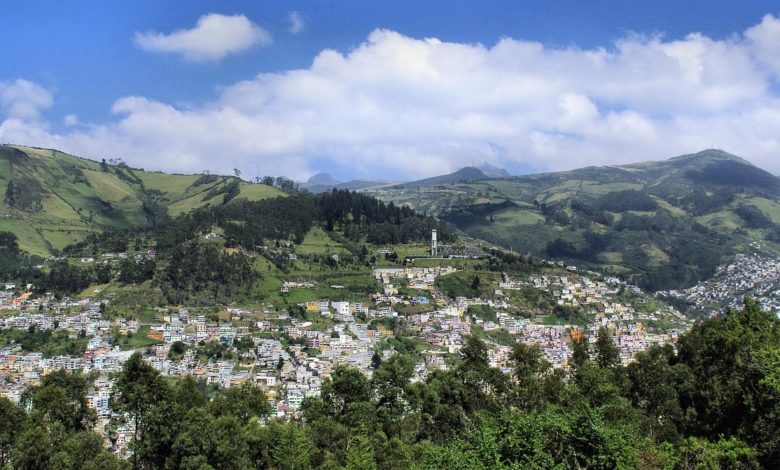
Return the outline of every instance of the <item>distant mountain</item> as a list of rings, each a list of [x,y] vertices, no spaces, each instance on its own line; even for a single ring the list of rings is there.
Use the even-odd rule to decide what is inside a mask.
[[[327,173],[319,173],[310,177],[305,184],[307,186],[333,186],[337,185],[341,183],[341,181],[337,180]]]
[[[505,178],[513,176],[504,169],[486,163],[476,168],[483,172],[487,176],[493,178]]]
[[[578,169],[570,171],[491,179],[476,167],[466,174],[458,173],[387,188],[368,190],[372,195],[446,219],[468,234],[536,255],[573,261],[631,277],[645,287],[657,289],[689,285],[710,275],[720,261],[756,242],[780,254],[780,179],[737,156],[718,150],[710,149],[661,161]]]
[[[478,168],[472,167],[465,167],[455,172],[440,176],[432,177],[397,185],[394,187],[399,189],[404,188],[408,189],[443,185],[457,183],[487,180],[491,178]]]
[[[309,178],[305,183],[300,186],[313,193],[320,193],[334,189],[359,190],[367,188],[385,186],[389,184],[394,184],[386,181],[378,180],[352,180],[345,182],[336,179],[326,173],[319,173]]]
[[[342,189],[353,190],[357,191],[369,188],[381,187],[396,184],[394,183],[381,180],[352,180],[347,182],[338,184],[335,189]]]
[[[484,164],[479,167],[465,167],[453,173],[405,183],[395,183],[382,180],[353,180],[342,182],[334,178],[329,173],[319,173],[311,177],[301,186],[313,193],[319,193],[334,189],[361,190],[394,186],[408,188],[413,188],[472,181],[479,181],[494,178],[512,177],[506,170],[488,164]]]
[[[82,240],[87,234],[105,229],[143,227],[166,215],[174,216],[198,207],[222,205],[238,199],[256,200],[285,195],[280,190],[261,184],[252,184],[231,176],[166,174],[159,172],[149,172],[116,162],[98,162],[66,154],[55,150],[0,144],[0,230],[16,233],[21,250],[36,254],[46,255],[71,243]]]

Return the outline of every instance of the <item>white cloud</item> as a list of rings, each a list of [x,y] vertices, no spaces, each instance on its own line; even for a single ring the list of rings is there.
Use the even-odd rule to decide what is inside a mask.
[[[147,51],[159,53],[172,53],[181,55],[185,60],[193,62],[212,62],[221,60],[228,55],[243,52],[255,46],[267,46],[271,44],[272,40],[270,33],[261,27],[253,23],[245,15],[235,15],[231,16],[211,13],[199,18],[195,28],[178,30],[169,34],[154,32],[138,32],[135,36],[135,41],[138,46]]]
[[[696,33],[678,40],[629,35],[608,48],[584,50],[575,47],[555,48],[507,37],[491,47],[412,38],[388,30],[375,30],[364,43],[346,53],[323,49],[308,68],[260,75],[219,89],[218,98],[199,106],[182,107],[137,96],[117,99],[108,123],[84,125],[60,134],[51,133],[42,121],[17,117],[0,123],[0,141],[50,146],[95,158],[120,156],[133,165],[160,170],[200,172],[204,169],[227,173],[237,167],[251,176],[269,174],[303,178],[315,171],[323,158],[362,176],[415,178],[448,172],[476,161],[508,166],[516,163],[551,170],[658,159],[714,147],[734,152],[775,173],[780,172],[780,97],[778,85],[764,33],[779,21],[771,16],[744,33],[719,41]]]
[[[79,120],[77,115],[73,114],[69,114],[63,117],[63,124],[68,127],[75,126],[79,124]]]
[[[43,109],[49,108],[53,102],[52,94],[47,90],[39,85],[23,79],[18,79],[13,82],[4,82],[0,81],[0,109],[7,118],[12,119],[37,119]]]
[[[759,61],[767,66],[778,76],[780,76],[780,20],[772,15],[765,15],[760,24],[748,29],[745,34],[753,44],[755,50],[755,54]]]
[[[294,35],[300,34],[305,30],[306,24],[304,19],[300,13],[296,11],[291,11],[288,16],[289,25],[288,32]]]

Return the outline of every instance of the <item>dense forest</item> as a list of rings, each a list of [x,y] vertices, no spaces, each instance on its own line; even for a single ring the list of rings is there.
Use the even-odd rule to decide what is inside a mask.
[[[58,371],[43,378],[41,385],[25,391],[20,406],[0,397],[0,465],[18,468],[109,469],[113,468],[260,469],[326,468],[330,469],[553,468],[730,469],[775,468],[780,458],[780,321],[748,300],[743,310],[701,322],[681,338],[677,347],[652,347],[627,366],[620,365],[615,346],[603,328],[590,351],[587,341],[576,342],[570,371],[552,370],[537,347],[517,343],[511,351],[512,369],[506,373],[490,367],[487,346],[474,336],[469,338],[450,369],[434,371],[424,382],[410,382],[414,366],[409,356],[397,354],[384,361],[377,359],[370,379],[356,370],[339,365],[325,383],[320,397],[304,401],[300,418],[289,422],[273,419],[263,391],[248,383],[226,390],[212,389],[190,378],[168,383],[136,353],[117,376],[111,400],[114,408],[136,428],[128,460],[121,460],[103,448],[103,441],[92,430],[95,416],[84,398],[91,378]],[[118,420],[106,430],[109,445],[114,445]]]

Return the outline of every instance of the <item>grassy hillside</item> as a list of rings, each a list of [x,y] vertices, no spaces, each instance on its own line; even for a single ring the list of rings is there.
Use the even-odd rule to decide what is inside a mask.
[[[374,195],[445,219],[471,235],[536,255],[572,260],[629,276],[651,288],[665,288],[688,284],[708,275],[722,259],[756,241],[773,251],[780,237],[780,179],[731,154],[716,150],[707,150],[699,153],[677,157],[665,161],[606,167],[590,167],[572,171],[468,182],[453,182],[426,187],[404,188],[397,187],[369,191]]]
[[[131,168],[123,164],[103,164],[53,150],[7,145],[1,145],[0,153],[0,231],[9,231],[18,235],[20,248],[31,253],[45,255],[84,238],[88,233],[109,228],[128,228],[146,226],[153,218],[165,213],[176,215],[204,205],[220,205],[231,200],[245,199],[256,200],[284,195],[279,191],[268,186],[251,184],[232,177],[209,175],[174,175]]]

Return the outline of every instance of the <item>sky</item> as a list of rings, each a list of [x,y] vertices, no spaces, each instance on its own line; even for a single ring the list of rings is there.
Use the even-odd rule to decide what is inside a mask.
[[[516,174],[663,159],[714,147],[733,153],[780,175],[780,5],[775,1],[516,0],[502,1],[302,1],[248,0],[0,1],[0,142],[53,148],[94,159],[121,158],[133,167],[182,173],[241,173],[245,179],[268,175],[303,179],[323,171],[340,179],[365,178],[402,181],[447,173],[468,165],[493,164]]]

